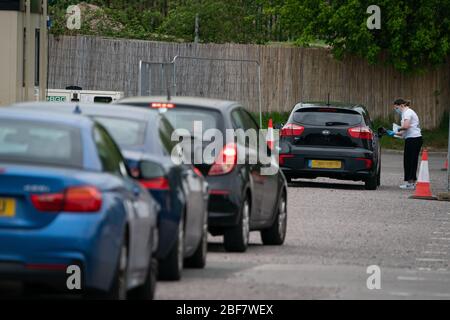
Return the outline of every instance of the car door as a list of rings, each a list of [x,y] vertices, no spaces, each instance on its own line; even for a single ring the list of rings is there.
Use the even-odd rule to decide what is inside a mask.
[[[195,245],[201,238],[204,214],[206,214],[203,190],[203,183],[202,179],[198,174],[194,172],[192,165],[188,164],[180,164],[178,168],[184,188],[185,194],[186,208],[187,210],[185,220],[185,236],[187,240],[185,243],[185,251],[188,253],[196,249]],[[161,117],[158,130],[163,151],[166,156],[172,155],[172,151],[176,146],[175,142],[171,141],[171,136],[174,129],[165,117]]]
[[[262,206],[264,195],[264,176],[261,175],[261,165],[258,159],[258,146],[249,142],[248,139],[243,140],[237,139],[238,151],[245,150],[246,157],[246,161],[244,165],[248,169],[253,199],[252,200],[252,207],[251,220],[262,220]],[[246,116],[242,107],[238,107],[231,112],[231,117],[233,124],[235,130],[241,129],[245,132],[248,130],[255,130],[255,128],[251,126],[251,122],[246,119]],[[258,161],[249,161],[249,159],[255,159]]]
[[[129,266],[130,276],[142,274],[146,272],[151,254],[153,245],[152,240],[152,220],[151,213],[153,208],[150,208],[149,197],[137,183],[128,176],[124,160],[119,149],[114,141],[105,129],[101,126],[97,125],[94,130],[94,137],[102,164],[104,171],[120,177],[123,183],[123,190],[121,190],[123,198],[124,206],[127,211],[130,230],[129,247]]]
[[[271,220],[278,197],[278,174],[264,174],[261,170],[260,175],[260,180],[262,184],[262,188],[264,196],[262,197],[261,218],[265,220]],[[259,133],[260,132],[258,124],[256,122],[253,118],[246,110],[242,109],[243,117],[247,127],[255,130]],[[259,166],[261,169],[265,168],[274,167],[274,168],[278,167],[277,163],[276,163],[268,149],[266,156],[270,158],[270,163],[262,163],[261,155],[258,156]],[[267,148],[266,137],[260,133],[260,139],[258,142],[258,147],[260,150],[264,150]]]

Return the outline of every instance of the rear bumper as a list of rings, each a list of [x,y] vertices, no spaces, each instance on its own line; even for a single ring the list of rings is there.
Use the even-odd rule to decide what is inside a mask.
[[[324,177],[347,180],[364,180],[371,176],[376,172],[377,166],[373,152],[365,149],[358,149],[312,148],[305,147],[303,148],[297,148],[294,152],[289,154],[289,157],[284,158],[284,162],[280,167],[287,178],[309,178]],[[338,169],[312,168],[310,160],[329,160],[340,161],[343,165]],[[368,169],[366,160],[370,160],[372,165]]]
[[[208,176],[207,180],[209,187],[208,218],[208,224],[210,232],[214,234],[217,229],[233,227],[237,225],[239,220],[239,212],[245,185],[242,177],[242,173],[236,168],[232,173],[222,176]]]
[[[67,290],[66,281],[70,275],[67,271],[67,266],[76,265],[80,267],[81,274],[82,288],[100,290],[105,291],[109,289],[115,270],[126,217],[118,212],[111,212],[105,210],[101,213],[81,215],[60,213],[49,226],[39,229],[0,229],[0,280],[27,281],[45,284],[56,284],[60,290]]]

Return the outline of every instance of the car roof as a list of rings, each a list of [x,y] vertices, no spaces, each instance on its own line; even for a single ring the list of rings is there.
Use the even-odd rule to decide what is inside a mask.
[[[106,115],[108,114],[118,116],[129,119],[141,120],[146,118],[150,115],[158,114],[156,110],[140,108],[137,108],[133,106],[105,104],[97,103],[76,103],[72,102],[68,103],[50,102],[36,102],[32,103],[19,103],[12,106],[14,107],[30,109],[33,108],[38,108],[41,110],[49,110],[52,112],[59,109],[64,113],[74,113],[77,108],[79,109],[81,115],[83,115],[83,110],[89,111],[89,113],[98,113],[102,115]]]
[[[25,110],[21,109],[17,109],[5,107],[6,108],[0,108],[0,117],[11,117],[20,120],[33,120],[45,122],[49,123],[62,124],[74,127],[83,128],[92,126],[93,122],[92,120],[88,118],[78,114],[71,114],[55,113],[39,109],[34,110],[31,106],[36,104],[30,104],[30,109]]]
[[[169,99],[165,96],[146,96],[144,97],[134,97],[124,98],[114,103],[117,104],[124,104],[128,103],[133,104],[140,104],[156,102],[167,103],[180,104],[190,106],[209,108],[220,109],[227,109],[240,103],[239,102],[227,100],[208,98],[199,97],[179,96],[174,96]]]
[[[329,102],[325,101],[304,101],[306,102],[301,102],[296,104],[294,108],[294,111],[305,108],[315,108],[319,107],[328,108],[332,108],[345,109],[352,110],[356,111],[360,113],[363,111],[361,110],[367,111],[365,107],[363,105],[354,103],[340,102],[333,101]]]

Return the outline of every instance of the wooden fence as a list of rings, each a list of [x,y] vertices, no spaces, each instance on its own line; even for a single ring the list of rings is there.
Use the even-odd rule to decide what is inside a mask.
[[[210,44],[172,43],[117,39],[84,36],[72,37],[50,37],[49,88],[63,88],[70,85],[78,85],[85,89],[124,91],[127,96],[138,94],[138,60],[164,62],[171,61],[175,55],[214,58],[259,60],[261,67],[262,111],[289,111],[295,103],[302,101],[326,101],[329,93],[332,101],[352,102],[366,105],[374,118],[380,117],[387,118],[392,112],[392,101],[399,97],[411,100],[414,109],[418,112],[424,128],[433,128],[439,124],[445,111],[450,108],[450,64],[442,66],[422,75],[407,75],[399,73],[389,66],[374,66],[357,57],[352,57],[339,61],[335,60],[327,49],[282,47],[232,44]],[[215,62],[180,59],[176,65],[176,93],[182,95],[208,96],[243,101],[251,111],[256,111],[258,107],[258,81],[256,64],[235,62]]]

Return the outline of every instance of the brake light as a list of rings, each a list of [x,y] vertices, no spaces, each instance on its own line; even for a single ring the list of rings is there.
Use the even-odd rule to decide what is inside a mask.
[[[37,194],[31,195],[31,202],[38,211],[47,212],[53,212],[53,213],[62,211],[69,212],[96,212],[101,209],[102,201],[102,197],[101,193],[97,188],[90,186],[81,186],[77,187],[69,187],[64,192],[48,194]]]
[[[200,177],[203,177],[203,175],[200,170],[196,167],[193,167],[193,170],[196,175]]]
[[[373,161],[371,159],[361,158],[356,158],[356,160],[360,161],[364,161],[365,165],[366,170],[367,169],[371,169],[373,165]]]
[[[373,134],[370,128],[363,126],[359,127],[348,128],[348,134],[353,138],[367,140],[372,140],[373,138]]]
[[[286,157],[287,158],[294,158],[294,155],[290,154],[280,154],[279,157],[279,165],[284,165]]]
[[[156,190],[169,190],[170,188],[169,182],[167,178],[163,177],[158,177],[150,179],[140,180],[140,184],[147,189]]]
[[[233,170],[237,163],[237,147],[235,143],[226,144],[217,157],[214,163],[210,169],[208,174],[211,176],[224,175],[229,173]]]
[[[281,130],[281,134],[279,134],[283,137],[284,136],[299,136],[303,133],[305,128],[302,126],[294,124],[286,124]]]
[[[53,212],[59,212],[63,210],[64,206],[64,193],[54,193],[52,194],[37,194],[31,195],[31,201],[34,206],[38,211]]]
[[[151,103],[151,108],[160,108],[171,109],[175,107],[175,105],[171,103]]]

